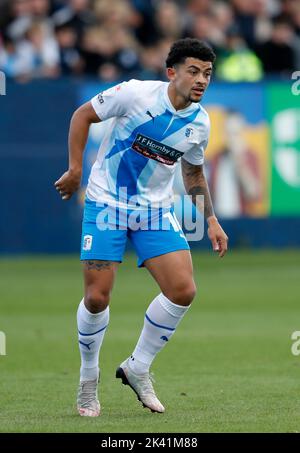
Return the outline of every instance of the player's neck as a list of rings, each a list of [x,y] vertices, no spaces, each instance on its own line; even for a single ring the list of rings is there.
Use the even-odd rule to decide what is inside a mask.
[[[175,110],[182,110],[186,108],[190,105],[191,105],[191,101],[188,101],[188,102],[179,94],[177,92],[174,86],[173,86],[171,82],[168,87],[168,95],[171,103]]]

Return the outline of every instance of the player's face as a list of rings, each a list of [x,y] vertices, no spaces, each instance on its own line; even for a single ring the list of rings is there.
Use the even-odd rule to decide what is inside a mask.
[[[176,65],[176,68],[168,68],[168,74],[169,78],[176,90],[176,94],[184,99],[186,103],[195,102],[200,102],[201,99],[205,91],[209,84],[212,72],[212,63],[208,61],[203,61],[192,57],[188,57],[183,64]]]

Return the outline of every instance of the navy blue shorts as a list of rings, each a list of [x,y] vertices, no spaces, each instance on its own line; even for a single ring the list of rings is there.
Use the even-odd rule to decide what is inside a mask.
[[[171,252],[179,250],[189,250],[190,248],[185,236],[177,219],[173,208],[160,208],[148,210],[137,209],[133,210],[112,207],[106,204],[100,205],[86,198],[85,202],[82,226],[81,255],[80,260],[104,260],[122,262],[127,240],[128,237],[131,241],[138,257],[137,266],[142,267],[145,260]]]

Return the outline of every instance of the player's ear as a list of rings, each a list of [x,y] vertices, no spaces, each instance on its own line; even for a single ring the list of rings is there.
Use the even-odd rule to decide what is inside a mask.
[[[173,67],[171,67],[166,69],[166,73],[169,80],[172,81],[175,79],[176,75],[176,69]]]

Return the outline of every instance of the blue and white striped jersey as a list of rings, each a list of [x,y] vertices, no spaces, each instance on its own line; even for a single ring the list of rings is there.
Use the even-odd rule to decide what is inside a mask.
[[[154,81],[141,81],[132,79],[128,82],[124,82],[105,91],[100,93],[91,100],[94,110],[102,121],[113,118],[108,124],[97,157],[90,174],[86,195],[91,200],[125,208],[170,206],[173,198],[173,182],[175,169],[182,156],[189,162],[196,165],[204,164],[204,151],[207,145],[209,132],[209,118],[207,113],[199,103],[193,103],[184,109],[176,111],[171,102],[168,95],[168,82]]]

